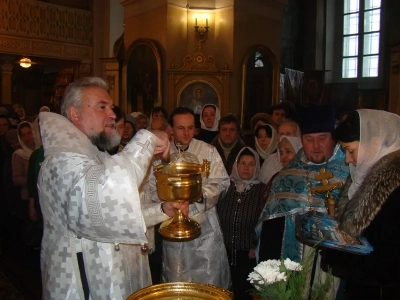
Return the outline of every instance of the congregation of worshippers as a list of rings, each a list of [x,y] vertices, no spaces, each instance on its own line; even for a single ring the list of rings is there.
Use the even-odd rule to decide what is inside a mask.
[[[251,119],[251,131],[242,131],[239,117],[233,114],[222,115],[215,104],[205,104],[197,115],[188,107],[177,107],[173,112],[160,107],[154,107],[149,115],[139,112],[127,112],[114,105],[115,127],[120,139],[119,146],[106,150],[111,156],[121,152],[141,130],[166,132],[172,149],[188,152],[200,157],[206,152],[211,153],[211,173],[207,188],[203,186],[204,197],[189,205],[189,217],[208,210],[200,221],[202,232],[196,243],[167,241],[158,233],[159,224],[148,226],[146,250],[141,253],[151,274],[137,289],[164,282],[183,281],[210,284],[232,291],[235,299],[253,299],[249,292],[253,287],[247,277],[258,263],[272,259],[289,259],[301,263],[308,247],[316,250],[310,277],[327,272],[334,277],[329,299],[400,299],[400,219],[398,215],[400,203],[400,116],[385,111],[364,109],[339,113],[333,106],[312,104],[300,107],[281,102],[267,111],[256,113]],[[13,110],[0,107],[1,177],[1,193],[4,200],[1,212],[1,246],[4,250],[17,244],[39,249],[43,234],[43,218],[37,186],[41,165],[45,158],[38,119],[40,112],[50,112],[50,107],[41,107],[36,116],[26,116],[22,105],[14,105]],[[373,250],[367,254],[360,254],[307,244],[297,236],[295,216],[312,211],[332,217],[343,232],[366,239]],[[139,188],[140,201],[161,201],[149,188],[153,170],[150,164],[147,176]],[[328,211],[326,194],[311,191],[325,184],[337,184],[329,193],[334,202],[333,212]],[[191,252],[176,254],[180,244],[191,243]],[[325,183],[319,177],[322,171],[330,175]]]

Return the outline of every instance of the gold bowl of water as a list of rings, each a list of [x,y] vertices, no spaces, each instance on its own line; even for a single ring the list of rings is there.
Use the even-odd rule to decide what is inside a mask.
[[[127,298],[127,300],[179,300],[228,300],[233,299],[233,293],[219,287],[207,284],[203,284],[188,282],[174,282],[168,283],[159,284],[147,287],[140,290],[136,292]]]

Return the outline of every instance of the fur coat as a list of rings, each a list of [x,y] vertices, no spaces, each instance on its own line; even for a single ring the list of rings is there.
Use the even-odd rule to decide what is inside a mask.
[[[364,181],[352,199],[347,199],[347,189],[351,182],[347,182],[338,204],[337,217],[341,229],[352,234],[365,236],[374,249],[369,255],[357,255],[335,250],[326,250],[323,261],[331,268],[333,275],[349,280],[368,285],[381,286],[400,285],[400,199],[400,150],[386,155],[371,168]]]

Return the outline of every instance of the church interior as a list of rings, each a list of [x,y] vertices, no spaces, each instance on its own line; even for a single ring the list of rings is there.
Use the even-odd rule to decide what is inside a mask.
[[[338,119],[341,112],[361,108],[381,109],[400,114],[400,33],[397,29],[400,12],[400,1],[334,0],[116,0],[1,0],[0,5],[0,60],[1,66],[0,105],[11,111],[14,104],[21,104],[29,117],[37,115],[41,106],[48,106],[52,111],[59,112],[61,100],[66,86],[75,79],[87,76],[97,76],[108,80],[112,100],[127,113],[141,111],[148,115],[154,106],[162,106],[169,112],[178,106],[188,106],[194,110],[206,103],[218,105],[222,116],[231,113],[238,115],[243,130],[250,130],[250,118],[257,112],[267,112],[270,106],[286,101],[299,106],[311,103],[336,105]],[[19,250],[0,256],[0,299],[41,299],[38,253],[25,253]],[[8,298],[2,298],[1,283],[9,279],[15,292],[8,292]],[[357,8],[351,7],[350,2],[359,2]]]

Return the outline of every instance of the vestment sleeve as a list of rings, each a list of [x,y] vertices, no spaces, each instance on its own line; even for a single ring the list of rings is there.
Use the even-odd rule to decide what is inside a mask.
[[[143,131],[132,139],[123,151],[111,157],[102,158],[98,157],[94,158],[81,154],[68,152],[60,152],[49,155],[42,166],[39,186],[42,206],[46,206],[57,219],[68,226],[69,230],[77,236],[100,242],[131,243],[137,243],[146,242],[145,234],[146,228],[141,209],[138,188],[144,177],[154,151],[156,137],[147,131]],[[43,204],[42,197],[46,203]]]
[[[199,213],[203,212],[211,208],[216,205],[220,196],[222,197],[226,192],[230,184],[230,180],[223,163],[221,158],[218,152],[215,147],[211,147],[205,150],[208,151],[207,158],[210,162],[210,170],[208,178],[203,178],[202,185],[203,199],[202,203],[194,203]],[[192,208],[189,210],[193,211]]]

